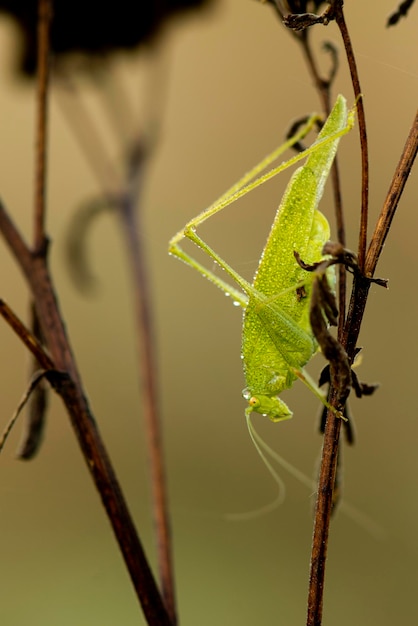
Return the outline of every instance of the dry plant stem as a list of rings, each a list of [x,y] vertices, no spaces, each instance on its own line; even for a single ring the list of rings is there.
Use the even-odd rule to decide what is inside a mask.
[[[61,110],[79,145],[92,172],[101,188],[116,190],[119,184],[119,178],[113,165],[107,157],[107,152],[106,147],[86,106],[83,105],[81,93],[77,86],[76,82],[67,75],[56,83],[57,88],[54,94],[60,106]]]
[[[321,464],[315,513],[315,518],[311,556],[307,614],[307,626],[319,626],[322,621],[322,614],[325,568],[333,494],[336,472],[341,424],[333,413],[329,410],[324,436]],[[368,149],[365,116],[359,78],[353,50],[343,11],[343,4],[342,0],[336,0],[334,4],[335,18],[341,34],[346,52],[355,96],[357,100],[362,165],[361,210],[358,255],[360,270],[364,270],[367,240],[368,198],[369,176]],[[331,406],[338,406],[340,400],[337,391],[333,388],[331,398]],[[347,350],[344,340],[345,330],[340,320],[339,325],[339,339]],[[364,306],[370,284],[362,285],[367,288],[364,297]],[[352,353],[348,352],[351,363],[354,356],[355,342]],[[356,287],[352,293],[356,295]],[[360,284],[358,279],[354,284]],[[358,330],[361,322],[361,315]]]
[[[357,103],[357,111],[359,126],[359,130],[361,149],[362,172],[361,193],[361,207],[360,226],[358,250],[358,262],[360,270],[364,271],[367,242],[368,208],[369,182],[369,164],[367,135],[364,106],[357,67],[353,49],[344,16],[343,9],[343,2],[335,2],[335,18],[343,40],[349,66],[354,93]]]
[[[116,140],[119,144],[122,151],[126,151],[126,146],[132,142],[132,129],[136,127],[137,117],[131,107],[131,99],[126,91],[123,80],[121,80],[118,72],[113,71],[107,67],[104,67],[101,74],[99,68],[92,76],[93,81],[98,73],[97,86],[99,91],[102,95],[102,101],[107,118]]]
[[[164,602],[173,624],[176,623],[175,589],[167,492],[160,420],[159,416],[156,353],[153,325],[152,300],[148,283],[148,272],[141,233],[142,227],[136,214],[142,208],[136,204],[141,186],[145,155],[141,153],[143,146],[139,145],[134,148],[128,174],[126,188],[122,193],[108,194],[110,205],[116,208],[125,238],[129,262],[133,278],[133,290],[135,302],[138,346],[140,365],[143,412],[147,441],[147,447],[150,464],[153,514],[156,528],[158,565]],[[106,152],[101,147],[101,140],[93,120],[77,98],[77,120],[83,122],[81,132],[79,124],[74,124],[74,115],[67,111],[68,120],[90,166],[95,168],[94,154],[99,151],[104,165]],[[108,179],[103,174],[107,168],[102,166],[99,170],[95,169],[98,181],[103,189],[109,188]],[[77,97],[76,85],[70,83],[72,93]],[[70,110],[74,114],[74,105]],[[120,186],[115,182],[114,187]]]
[[[320,626],[322,622],[322,610],[326,560],[328,544],[329,528],[332,507],[333,493],[336,471],[339,446],[339,438],[342,420],[336,417],[334,412],[328,411],[324,436],[322,455],[315,512],[315,518],[314,535],[312,544],[308,600],[307,609],[307,626]],[[335,406],[336,399],[334,394],[331,398],[331,405]]]
[[[320,626],[322,619],[322,611],[325,567],[332,502],[332,495],[334,486],[341,424],[329,411],[325,431],[316,507],[314,533],[312,547],[307,622],[307,626]],[[367,237],[368,191],[369,173],[367,139],[363,101],[360,97],[358,101],[358,112],[362,162],[362,197],[359,245],[359,266],[364,272],[365,268]],[[370,285],[369,281],[357,277],[354,284],[346,328],[352,329],[338,334],[348,352],[350,359],[354,358],[354,353]],[[344,18],[341,2],[336,2],[336,19],[343,39],[349,65],[356,99],[361,93],[361,89],[351,42]],[[335,392],[332,399],[336,405],[340,401]],[[367,275],[373,276],[369,271]]]
[[[47,124],[48,68],[48,30],[51,11],[50,0],[39,0],[38,82],[39,96],[36,165],[35,233],[34,250],[30,250],[17,230],[4,207],[0,204],[0,230],[4,238],[28,282],[45,342],[55,369],[62,373],[52,385],[63,399],[85,460],[104,505],[148,623],[155,625],[172,625],[160,595],[115,474],[86,399],[79,374],[60,313],[53,284],[47,265],[47,239],[45,235],[46,130]],[[29,342],[32,333],[20,329],[19,336]],[[9,316],[9,320],[17,331],[16,316]],[[51,364],[45,362],[45,356],[38,350],[43,366]],[[32,348],[39,347],[33,337]]]
[[[381,211],[367,252],[365,273],[368,278],[373,276],[395,213],[418,151],[418,112],[417,112],[406,141],[404,148],[397,166]],[[344,342],[348,355],[352,358],[355,350],[368,294],[370,283],[367,279],[357,279],[354,284],[353,294],[350,303]]]
[[[82,388],[79,375],[60,313],[52,282],[46,264],[44,256],[31,253],[13,224],[3,206],[0,205],[0,231],[22,271],[29,285],[42,326],[42,331],[55,368],[64,374],[56,390],[63,399],[89,470],[99,492],[127,566],[137,595],[149,624],[172,626],[156,585],[122,493]]]
[[[365,274],[370,277],[374,275],[375,270],[380,254],[382,250],[399,201],[417,153],[418,141],[418,112],[417,112],[406,142],[399,162],[396,169],[380,215],[377,222],[370,245],[367,252],[365,267]]]
[[[325,567],[332,500],[332,492],[334,484],[341,422],[332,412],[328,412],[323,448],[315,517],[315,524],[312,548],[310,582],[309,589],[307,626],[317,626],[321,625]],[[407,139],[403,152],[397,167],[371,241],[366,259],[367,276],[373,276],[384,242],[417,153],[418,145],[418,115],[417,115]],[[365,278],[358,276],[355,280],[347,318],[346,333],[343,338],[343,342],[352,363],[371,282]],[[334,395],[331,401],[332,405],[338,404],[338,398]]]
[[[323,79],[320,75],[318,67],[310,45],[309,28],[298,38],[310,73],[314,80],[315,86],[317,90],[326,116],[328,116],[331,110],[330,95],[332,84],[332,79]],[[338,160],[338,155],[336,154],[331,171],[331,176],[334,201],[334,210],[336,218],[337,232],[338,240],[344,247],[346,244],[345,228],[341,188],[341,183]],[[340,265],[338,269],[339,274],[338,289],[338,293],[339,309],[340,313],[338,323],[338,336],[341,337],[343,330],[345,320],[346,302],[346,272],[344,266]]]
[[[31,353],[41,367],[45,370],[50,370],[55,369],[52,361],[43,348],[37,339],[24,325],[21,321],[5,302],[0,299],[0,314],[3,318],[11,327]]]
[[[334,204],[336,217],[338,241],[345,246],[345,228],[343,215],[343,211],[340,180],[339,165],[337,158],[335,158],[331,172],[331,177],[334,193]],[[341,341],[345,322],[346,306],[347,280],[347,274],[344,266],[340,265],[338,269],[338,300],[339,306],[338,329],[338,336]]]
[[[147,267],[143,236],[143,227],[141,223],[141,203],[137,201],[141,187],[144,166],[144,155],[138,155],[134,159],[131,183],[122,198],[118,212],[126,243],[129,264],[133,279],[133,290],[135,301],[137,333],[137,348],[140,364],[143,416],[145,427],[151,475],[153,513],[157,539],[157,556],[162,593],[165,605],[173,624],[177,622],[176,611],[175,588],[168,501],[162,439],[162,433],[158,400],[158,383],[155,334],[153,326],[152,301],[149,285],[149,271]]]
[[[40,253],[44,250],[47,245],[45,233],[47,155],[48,109],[48,93],[50,68],[49,57],[49,34],[53,10],[53,0],[38,0],[38,14],[37,35],[38,39],[37,62],[37,98],[34,188],[35,192],[34,203],[34,249]],[[40,382],[32,392],[29,402],[24,435],[18,453],[18,458],[29,459],[35,455],[40,445],[46,412],[46,400],[47,394],[44,382]],[[31,301],[30,306],[31,316],[34,321],[36,320],[36,312]],[[31,364],[32,372],[37,368],[36,360]]]
[[[44,235],[45,208],[46,154],[47,137],[48,95],[49,64],[48,60],[49,52],[49,29],[52,17],[52,4],[51,0],[39,0],[38,35],[38,92],[36,153],[35,189],[34,234],[34,250],[41,250],[45,244]]]

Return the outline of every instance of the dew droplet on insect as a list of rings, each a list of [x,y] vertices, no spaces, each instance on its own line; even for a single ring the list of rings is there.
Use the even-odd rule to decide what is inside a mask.
[[[284,375],[274,374],[269,381],[268,384],[271,387],[276,387],[280,382],[284,380]]]
[[[252,396],[252,395],[249,389],[247,388],[245,388],[242,393],[243,396],[245,400],[249,400]]]
[[[233,303],[233,305],[237,307],[241,305],[240,304],[238,301],[234,300]]]
[[[224,292],[224,294],[226,297],[230,297],[231,294],[228,292]]]

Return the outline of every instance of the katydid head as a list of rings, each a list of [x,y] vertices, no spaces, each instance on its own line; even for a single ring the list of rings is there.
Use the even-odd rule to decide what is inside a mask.
[[[256,395],[252,395],[248,389],[244,389],[243,394],[244,398],[248,401],[248,406],[246,410],[246,418],[254,411],[270,418],[270,421],[277,422],[292,418],[293,414],[285,403],[278,396]]]

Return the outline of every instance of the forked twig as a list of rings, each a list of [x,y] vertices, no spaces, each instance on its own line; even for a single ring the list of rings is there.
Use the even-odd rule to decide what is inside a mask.
[[[151,479],[152,506],[157,540],[157,553],[163,600],[173,623],[176,623],[176,609],[174,571],[172,554],[167,487],[165,472],[160,413],[158,398],[158,376],[156,354],[156,345],[153,321],[152,301],[143,232],[141,194],[143,188],[144,172],[150,147],[142,137],[137,137],[125,159],[125,178],[120,182],[116,181],[116,191],[110,191],[106,179],[100,181],[104,196],[83,208],[83,213],[78,213],[69,242],[69,251],[70,261],[79,284],[85,282],[86,269],[82,262],[85,257],[83,244],[86,238],[86,229],[105,208],[113,210],[120,222],[124,238],[129,267],[133,279],[132,288],[134,296],[135,318],[137,333],[137,351],[139,358],[139,385],[141,392],[144,425],[145,429]],[[90,163],[92,150],[87,153],[84,133],[73,123],[73,130]],[[90,137],[100,138],[95,129],[94,121],[83,110],[83,118],[89,129]],[[76,111],[82,110],[78,106]]]
[[[333,495],[341,422],[332,412],[328,411],[323,447],[320,474],[318,484],[318,491],[312,547],[310,581],[309,589],[307,626],[319,626],[322,621],[322,609],[326,556],[327,552],[330,518],[332,509]],[[354,283],[342,344],[346,350],[351,364],[353,362],[359,333],[373,274],[392,220],[416,155],[418,143],[418,117],[416,117],[412,128],[408,136],[402,156],[398,165],[372,239],[366,259],[367,275],[355,274]],[[338,406],[340,402],[339,390],[334,388],[331,402],[331,406]]]
[[[33,251],[28,247],[5,208],[0,201],[0,232],[27,280],[41,326],[42,334],[50,356],[45,351],[33,335],[3,302],[0,307],[0,311],[44,368],[51,383],[64,402],[88,468],[100,495],[123,556],[138,598],[141,604],[148,623],[155,625],[173,626],[173,621],[169,616],[157,587],[119,484],[86,398],[55,293],[54,287],[47,263],[47,239],[45,235],[45,187],[47,102],[48,88],[48,30],[51,0],[40,0],[39,53],[39,91],[38,142],[35,162],[37,185],[35,205],[35,241]],[[58,372],[57,376],[50,376],[53,370]]]
[[[173,624],[177,621],[176,610],[175,586],[167,487],[162,438],[162,431],[158,393],[158,374],[156,354],[156,345],[153,318],[152,301],[145,248],[145,238],[143,232],[142,209],[140,200],[145,162],[145,148],[138,142],[130,155],[126,189],[121,196],[117,211],[125,239],[128,262],[132,273],[135,304],[135,316],[137,328],[137,348],[140,364],[140,387],[142,394],[143,416],[146,436],[151,478],[152,504],[157,543],[158,565],[164,602]]]
[[[359,271],[355,272],[353,286],[347,320],[344,319],[345,302],[343,297],[345,286],[340,293],[340,314],[338,338],[342,349],[348,357],[348,364],[352,364],[357,350],[356,346],[372,277],[393,217],[417,151],[418,122],[416,118],[406,143],[405,147],[368,249],[367,240],[369,169],[366,124],[360,84],[355,58],[343,10],[343,0],[331,0],[323,13],[319,15],[309,13],[283,16],[275,0],[270,0],[284,20],[285,25],[295,30],[297,37],[301,43],[309,67],[322,100],[327,103],[327,85],[320,79],[312,53],[308,45],[309,37],[307,28],[314,24],[327,24],[332,20],[336,21],[343,40],[355,95],[358,105],[358,112],[362,167],[361,208],[358,253],[358,265]],[[341,421],[332,411],[328,411],[325,431],[319,480],[312,548],[307,617],[307,626],[317,626],[321,624],[326,555],[327,551],[330,518],[333,502],[333,493],[338,455]],[[333,407],[339,407],[344,403],[347,387],[344,383],[346,376],[341,378],[341,372],[335,371],[332,382],[330,402]],[[312,319],[312,325],[323,322],[323,317],[317,316],[316,320]],[[412,2],[406,2],[401,5],[400,10],[408,9]],[[373,387],[365,386],[364,394],[370,392]],[[290,7],[294,4],[288,1]]]
[[[51,357],[47,356],[43,349],[38,346],[36,340],[3,302],[0,311],[24,342],[39,359],[41,367],[58,369],[62,373],[54,388],[62,398],[67,410],[88,468],[99,492],[123,556],[137,595],[149,624],[172,626],[172,622],[168,615],[158,590],[125,500],[80,382],[80,378],[58,306],[53,285],[44,258],[31,254],[3,206],[0,204],[0,231],[26,277],[35,302],[42,325],[44,335]]]

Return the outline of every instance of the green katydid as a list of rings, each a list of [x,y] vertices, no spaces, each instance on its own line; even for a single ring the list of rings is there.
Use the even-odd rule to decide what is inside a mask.
[[[310,130],[316,118],[312,117],[305,128],[258,164],[211,206],[191,221],[170,240],[169,252],[194,268],[225,292],[244,309],[242,341],[242,355],[246,386],[243,394],[248,403],[246,411],[247,422],[252,411],[267,415],[274,423],[292,417],[292,412],[278,395],[300,378],[323,403],[327,405],[325,397],[303,368],[319,349],[309,322],[310,294],[314,276],[301,268],[293,255],[296,251],[306,263],[315,263],[321,259],[322,249],[330,234],[328,221],[317,209],[341,137],[351,129],[354,123],[354,110],[347,111],[345,98],[339,96],[316,141],[306,150],[254,180],[256,176]],[[290,166],[306,158],[305,164],[294,172],[278,209],[252,284],[240,276],[205,243],[196,232],[198,226],[236,200]],[[179,244],[183,238],[189,239],[205,252],[235,281],[237,287],[229,284],[183,251]],[[332,280],[332,271],[328,279]]]

